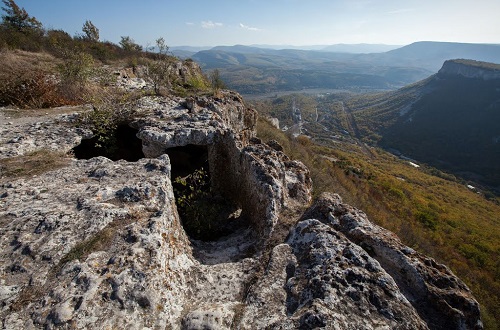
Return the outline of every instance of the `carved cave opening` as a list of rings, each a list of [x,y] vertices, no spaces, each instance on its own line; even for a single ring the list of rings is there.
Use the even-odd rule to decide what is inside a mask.
[[[191,239],[204,242],[212,242],[217,241],[232,234],[248,225],[242,216],[241,208],[230,198],[228,198],[215,189],[212,181],[207,146],[193,145],[170,148],[165,150],[171,161],[171,175],[178,212],[184,229]]]
[[[89,139],[83,139],[79,145],[73,148],[74,154],[77,159],[90,159],[99,156],[103,156],[114,161],[121,160],[125,160],[130,162],[134,162],[145,157],[142,150],[142,142],[136,135],[138,131],[126,124],[122,124],[117,126],[114,130],[111,130],[104,135],[97,135]]]

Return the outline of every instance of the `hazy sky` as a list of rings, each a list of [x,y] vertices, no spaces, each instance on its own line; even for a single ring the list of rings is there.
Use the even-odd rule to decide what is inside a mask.
[[[194,46],[209,46],[242,44],[305,45],[347,43],[378,43],[403,45],[418,41],[445,41],[479,43],[500,43],[500,0],[16,0],[17,4],[43,23],[45,27],[64,30],[72,35],[80,32],[84,22],[89,19],[99,28],[101,39],[117,43],[121,36],[129,36],[142,45],[153,44],[156,38],[163,36],[169,46],[189,45]]]

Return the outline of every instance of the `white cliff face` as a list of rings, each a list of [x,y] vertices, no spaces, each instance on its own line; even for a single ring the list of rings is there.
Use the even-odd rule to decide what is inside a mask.
[[[255,111],[246,108],[237,94],[225,93],[219,98],[144,98],[140,106],[142,115],[129,124],[138,130],[146,157],[136,162],[112,161],[103,157],[71,161],[68,166],[35,176],[16,179],[1,178],[0,185],[0,319],[5,329],[60,329],[112,328],[135,329],[308,329],[319,327],[331,329],[443,329],[442,324],[450,324],[452,329],[481,329],[478,306],[467,287],[446,268],[402,245],[394,234],[372,224],[363,213],[343,203],[337,195],[324,196],[303,215],[311,200],[311,181],[307,167],[283,154],[276,142],[266,144],[254,137]],[[166,153],[169,148],[187,145],[206,145],[213,189],[240,207],[243,223],[233,232],[214,241],[198,241],[188,236],[179,217],[171,180],[173,161]],[[43,130],[32,130],[29,124],[11,125],[15,132],[4,126],[2,132],[37,140],[36,148],[46,148],[43,141],[55,131],[62,135],[69,122],[47,121]],[[75,146],[83,136],[68,128],[68,138]],[[12,155],[23,155],[23,145],[16,146]],[[69,150],[72,143],[60,144]],[[9,148],[1,157],[10,157]]]
[[[489,67],[481,66],[481,62],[479,62],[468,60],[449,60],[444,63],[442,68],[438,71],[438,76],[453,75],[457,75],[462,76],[468,78],[473,78],[487,80],[491,80],[500,79],[500,64],[495,66],[489,63]]]

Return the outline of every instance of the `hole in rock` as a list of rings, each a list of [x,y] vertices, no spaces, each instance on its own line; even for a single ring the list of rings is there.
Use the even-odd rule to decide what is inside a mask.
[[[81,144],[73,148],[74,155],[78,159],[88,159],[99,156],[104,156],[114,161],[123,159],[124,160],[133,162],[145,157],[142,151],[142,142],[136,135],[138,131],[126,124],[122,124],[117,126],[115,130],[111,130],[105,135],[97,135],[90,139],[86,139],[82,140]]]
[[[229,198],[223,196],[213,188],[214,184],[211,180],[207,146],[187,145],[188,146],[171,148],[166,150],[171,162],[172,182],[178,211],[184,229],[191,239],[206,242],[213,242],[230,235],[241,229],[248,227],[248,223],[242,215],[242,210]]]
[[[170,148],[166,150],[167,155],[169,156],[171,164],[171,173],[172,181],[176,178],[180,176],[184,177],[190,174],[203,167],[208,173],[208,150],[207,146],[193,145],[185,145],[187,146],[176,147]]]

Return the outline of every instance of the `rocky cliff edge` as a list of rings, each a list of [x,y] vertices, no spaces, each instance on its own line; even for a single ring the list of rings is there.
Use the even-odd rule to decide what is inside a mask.
[[[471,60],[458,59],[454,60],[449,60],[445,61],[442,67],[438,73],[438,77],[455,76],[461,76],[467,78],[472,78],[486,80],[496,80],[500,79],[500,64],[489,63]]]
[[[160,329],[383,329],[482,329],[479,307],[468,288],[446,267],[402,244],[395,235],[371,223],[364,213],[344,203],[337,194],[324,194],[310,207],[312,186],[307,167],[288,158],[275,142],[266,144],[255,137],[256,112],[244,105],[239,95],[225,91],[221,97],[165,98],[143,98],[137,105],[139,116],[128,124],[137,130],[136,136],[141,139],[143,156],[137,162],[113,161],[107,158],[68,159],[66,166],[32,176],[0,178],[0,318],[3,329],[83,329],[87,328]],[[202,241],[190,237],[180,219],[172,182],[174,174],[193,164],[190,156],[208,163],[211,189],[237,208],[230,231],[215,239]],[[36,150],[70,150],[93,133],[75,125],[77,114],[1,123],[0,159],[19,157]]]

